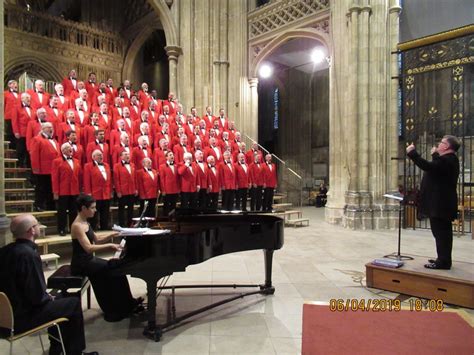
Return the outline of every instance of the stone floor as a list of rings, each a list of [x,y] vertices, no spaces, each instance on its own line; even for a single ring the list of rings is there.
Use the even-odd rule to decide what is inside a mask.
[[[92,309],[84,311],[88,350],[96,350],[103,354],[296,354],[301,352],[302,320],[302,306],[305,301],[328,301],[332,298],[395,298],[397,294],[365,287],[365,263],[397,250],[397,231],[352,231],[324,223],[324,210],[308,207],[303,209],[304,216],[311,218],[309,227],[285,228],[285,244],[282,250],[277,251],[274,256],[273,279],[276,291],[274,296],[252,296],[207,312],[164,334],[160,342],[154,342],[142,337],[143,321],[140,317],[124,320],[118,323],[106,323],[94,299]],[[262,283],[264,279],[263,256],[261,251],[251,251],[222,256],[188,268],[187,272],[174,274],[168,284],[231,283]],[[205,289],[180,291],[176,299],[177,315],[219,300],[235,292],[231,290]],[[434,256],[434,240],[428,230],[403,230],[402,252],[408,254]],[[455,237],[453,256],[456,261],[473,262],[474,241],[467,235]],[[38,338],[29,338],[15,345],[15,354],[41,354]],[[145,296],[145,285],[140,279],[129,279],[134,296]],[[167,297],[161,297],[158,301],[158,321],[165,321]],[[0,342],[0,354],[8,348],[6,342]],[[467,310],[469,314],[474,315],[474,311]]]

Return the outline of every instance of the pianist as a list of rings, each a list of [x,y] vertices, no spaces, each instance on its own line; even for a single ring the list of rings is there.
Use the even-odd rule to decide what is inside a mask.
[[[93,253],[105,250],[121,251],[120,245],[112,243],[104,243],[112,237],[112,235],[98,237],[94,232],[87,220],[93,217],[96,212],[96,202],[91,196],[85,195],[79,195],[76,201],[76,205],[78,209],[78,214],[71,227],[71,232],[73,251],[71,262],[71,270],[73,274],[88,276],[90,280],[98,303],[104,313],[104,318],[106,321],[113,322],[119,321],[129,316],[133,313],[143,310],[141,298],[135,299],[132,296],[127,278],[123,275],[113,275],[113,267],[114,263],[94,256]]]

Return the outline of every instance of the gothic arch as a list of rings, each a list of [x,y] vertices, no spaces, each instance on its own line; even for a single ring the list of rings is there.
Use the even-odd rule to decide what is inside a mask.
[[[269,57],[278,47],[290,39],[299,38],[307,38],[316,40],[320,42],[328,49],[328,53],[331,53],[331,46],[328,34],[322,32],[315,29],[307,28],[302,29],[297,29],[288,31],[278,36],[270,41],[253,60],[250,69],[250,77],[258,77],[258,68],[259,64]]]
[[[5,78],[9,78],[9,76],[18,71],[26,71],[27,68],[34,68],[36,72],[34,73],[39,76],[43,79],[47,81],[61,82],[63,75],[51,62],[34,56],[22,56],[18,57],[15,57],[5,63],[4,72]],[[23,67],[26,70],[22,70]]]
[[[150,4],[158,15],[160,22],[157,22],[157,19],[152,19],[149,23],[144,25],[133,41],[128,49],[125,59],[122,74],[123,79],[131,77],[134,63],[137,55],[143,45],[148,38],[155,30],[163,28],[165,34],[167,46],[178,46],[178,39],[177,30],[169,9],[164,0],[149,0]]]

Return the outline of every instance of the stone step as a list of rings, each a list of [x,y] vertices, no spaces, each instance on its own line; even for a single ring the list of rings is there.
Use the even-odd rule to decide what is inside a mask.
[[[280,203],[276,204],[273,204],[272,207],[274,210],[279,211],[286,210],[288,208],[293,206],[293,204],[291,203]]]
[[[5,206],[14,206],[12,207],[18,206],[22,206],[33,205],[34,201],[35,200],[14,200],[10,201],[5,201]]]
[[[309,219],[307,218],[299,218],[297,219],[290,219],[286,221],[286,224],[294,227],[299,226],[303,227],[305,223],[307,227],[308,225],[309,227]]]
[[[34,188],[9,188],[11,189],[6,189],[4,190],[5,194],[20,194],[24,193],[25,194],[34,192]]]
[[[39,211],[30,212],[28,212],[37,218],[37,219],[44,218],[55,217],[57,213],[57,211],[55,210],[47,210],[49,211],[45,211],[37,212]],[[7,217],[9,218],[13,218],[17,216],[21,215],[24,213],[20,213],[14,212],[16,213],[7,213]]]

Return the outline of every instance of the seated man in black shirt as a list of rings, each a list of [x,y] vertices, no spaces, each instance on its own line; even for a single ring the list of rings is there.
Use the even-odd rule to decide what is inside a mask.
[[[80,300],[75,297],[56,299],[46,292],[46,285],[40,257],[37,251],[37,247],[34,241],[40,232],[39,224],[35,217],[27,213],[14,218],[11,223],[11,231],[15,239],[14,242],[0,249],[0,291],[5,292],[11,302],[14,315],[15,333],[20,333],[60,317],[66,317],[70,321],[59,324],[67,354],[80,355],[85,348],[85,343],[83,319]],[[50,337],[51,346],[48,354],[60,354],[62,350],[60,343]],[[58,338],[57,329],[54,327],[50,329],[50,334]],[[88,354],[97,354],[96,351]]]

